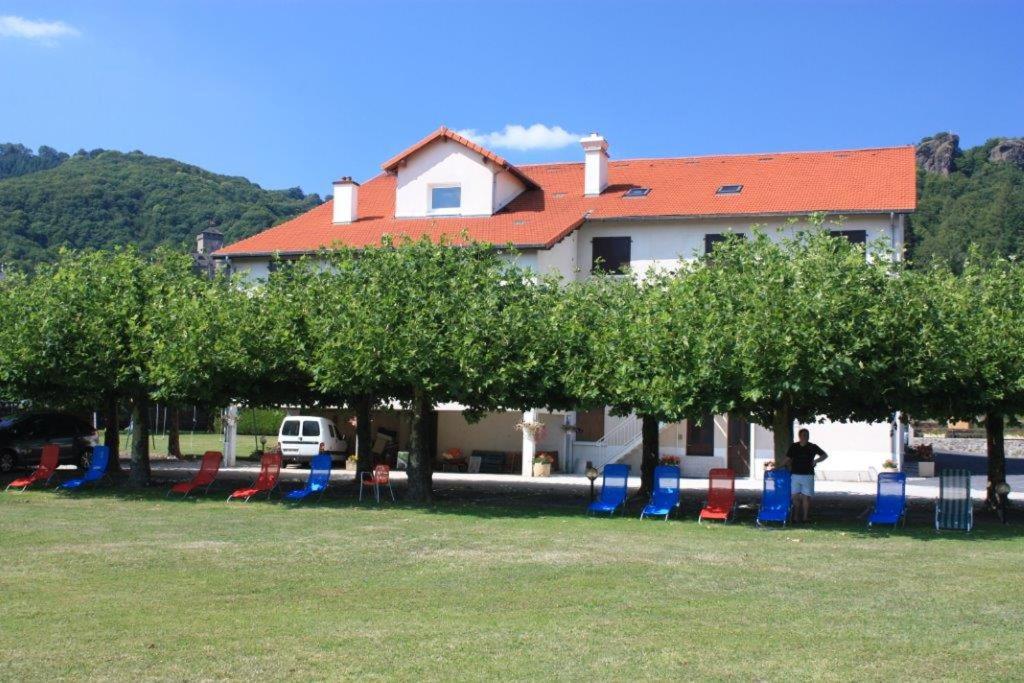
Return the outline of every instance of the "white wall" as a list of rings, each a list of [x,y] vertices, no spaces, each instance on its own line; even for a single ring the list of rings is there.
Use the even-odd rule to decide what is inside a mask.
[[[830,457],[815,468],[819,478],[849,479],[866,478],[871,470],[880,471],[883,462],[893,457],[893,436],[891,424],[887,422],[875,423],[857,422],[847,423],[827,422],[794,426],[794,438],[799,428],[806,427],[810,433],[810,441],[821,447]],[[764,463],[774,458],[773,437],[772,431],[759,425],[754,425],[752,475],[762,479]]]
[[[496,212],[506,205],[526,189],[522,181],[506,169],[502,169],[494,176],[493,207],[493,212]]]
[[[536,269],[540,274],[560,273],[568,279],[575,279],[577,268],[578,240],[578,231],[574,231],[550,249],[537,251],[537,264]]]
[[[485,161],[482,156],[458,143],[448,140],[436,140],[410,156],[397,172],[395,211],[396,217],[424,217],[430,215],[430,191],[432,186],[443,185],[459,185],[461,189],[461,209],[456,215],[475,216],[484,216],[493,214],[496,200],[502,206],[524,188],[517,178]],[[503,177],[495,178],[497,171]]]
[[[755,227],[762,229],[772,238],[781,239],[809,226],[806,221],[791,223],[785,217],[760,220],[708,218],[689,220],[639,221],[626,220],[587,222],[578,230],[577,259],[582,277],[589,273],[592,260],[592,239],[596,237],[631,236],[631,263],[633,270],[641,275],[650,268],[667,269],[674,267],[680,258],[689,259],[704,254],[704,239],[706,234],[748,233]],[[849,217],[827,224],[828,229],[843,230],[866,230],[868,243],[881,238],[892,244],[892,222],[888,214]],[[902,222],[896,220],[896,246],[903,245]]]

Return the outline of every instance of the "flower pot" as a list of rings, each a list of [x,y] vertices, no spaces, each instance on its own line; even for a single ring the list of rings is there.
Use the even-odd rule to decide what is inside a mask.
[[[551,473],[551,464],[547,463],[542,464],[536,463],[533,466],[533,477],[549,477]]]
[[[919,476],[924,477],[935,477],[935,463],[931,461],[927,462],[918,462],[918,470]]]
[[[354,461],[346,460],[345,467],[346,471],[357,471],[358,466],[358,462]]]

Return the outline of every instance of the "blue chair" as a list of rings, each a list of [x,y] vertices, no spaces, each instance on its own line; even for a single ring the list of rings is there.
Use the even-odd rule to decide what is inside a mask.
[[[679,466],[662,465],[655,468],[654,475],[654,487],[650,501],[643,509],[640,515],[641,520],[646,516],[664,516],[667,521],[672,510],[679,507],[681,494],[680,483],[681,475]]]
[[[869,528],[875,524],[888,524],[897,525],[905,520],[905,495],[906,475],[901,472],[879,473],[877,480],[877,493],[875,507],[868,519]]]
[[[787,523],[790,512],[791,498],[791,472],[786,469],[777,469],[765,473],[762,499],[756,522],[758,526],[768,522],[781,522],[784,527]]]
[[[95,482],[103,478],[106,472],[109,456],[109,450],[108,446],[98,445],[92,448],[89,468],[82,477],[70,480],[61,484],[58,488],[64,490],[76,490],[89,483]]]
[[[604,467],[600,498],[588,506],[588,512],[608,512],[611,516],[625,502],[627,495],[630,466],[622,464],[609,464]]]
[[[295,501],[301,501],[314,494],[318,494],[318,499],[321,498],[329,483],[332,465],[332,456],[328,454],[322,454],[313,457],[310,462],[310,473],[306,485],[302,488],[291,491],[283,496],[284,500]]]

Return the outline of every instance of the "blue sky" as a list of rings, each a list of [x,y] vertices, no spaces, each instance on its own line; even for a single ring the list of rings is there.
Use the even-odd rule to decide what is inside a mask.
[[[102,147],[174,157],[218,172],[246,176],[268,188],[299,186],[310,192],[329,193],[331,180],[345,174],[364,180],[377,172],[381,162],[440,125],[486,133],[539,124],[532,133],[486,137],[495,150],[515,162],[582,159],[575,135],[597,130],[609,138],[613,158],[858,147],[906,144],[943,129],[958,132],[965,147],[999,135],[1024,135],[1024,1],[900,2],[779,1],[731,2],[402,2],[168,1],[0,1],[0,140],[72,151]]]

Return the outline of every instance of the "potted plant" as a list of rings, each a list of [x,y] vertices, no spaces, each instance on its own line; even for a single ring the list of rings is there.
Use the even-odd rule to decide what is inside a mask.
[[[680,457],[676,456],[669,455],[660,457],[659,462],[660,465],[672,466],[679,467],[681,462]]]
[[[550,454],[546,453],[538,453],[533,460],[533,477],[548,477],[551,473],[551,467],[554,460]]]
[[[920,444],[908,449],[908,456],[913,460],[918,461],[918,474],[922,477],[931,477],[935,476],[934,450],[932,444]]]
[[[351,455],[346,459],[345,464],[345,469],[348,471],[357,471],[358,465],[358,457],[355,455]]]
[[[888,472],[896,472],[898,468],[895,462],[891,459],[887,459],[882,465],[883,471]]]

